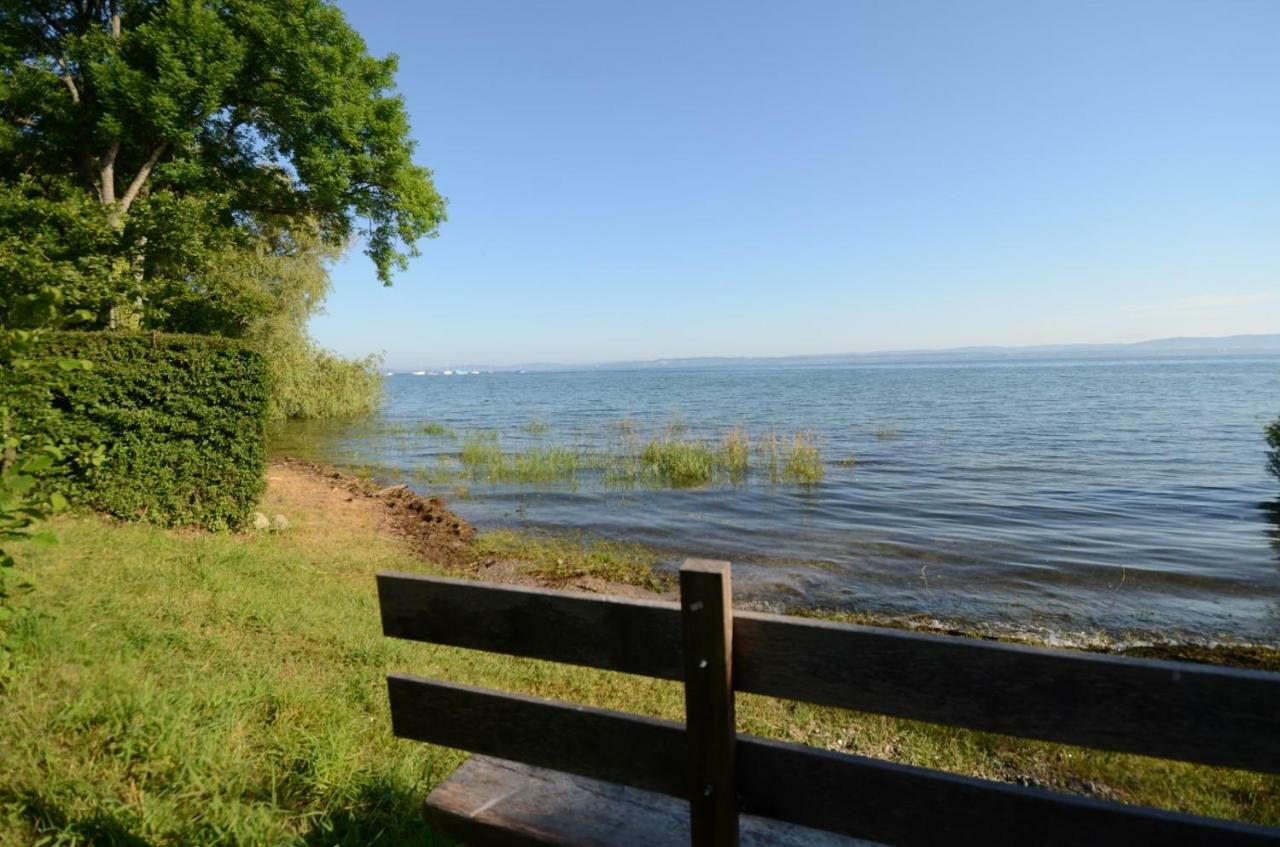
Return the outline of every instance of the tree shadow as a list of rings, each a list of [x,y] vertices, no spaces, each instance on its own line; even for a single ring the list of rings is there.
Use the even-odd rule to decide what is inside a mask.
[[[134,833],[129,825],[118,817],[100,809],[85,815],[75,815],[37,795],[25,794],[19,798],[23,808],[22,817],[26,819],[37,835],[53,832],[75,843],[93,845],[97,847],[152,847],[152,842]]]
[[[310,831],[305,834],[299,843],[308,847],[356,847],[360,845],[405,845],[409,847],[451,847],[456,843],[429,830],[420,812],[426,795],[416,791],[410,792],[388,780],[376,780],[363,787],[349,807],[334,809],[316,819]]]

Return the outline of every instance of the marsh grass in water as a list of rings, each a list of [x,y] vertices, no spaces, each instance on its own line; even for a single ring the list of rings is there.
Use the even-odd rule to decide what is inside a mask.
[[[418,432],[423,435],[442,438],[455,438],[456,434],[454,430],[442,423],[434,421],[425,421],[419,425]]]
[[[900,435],[900,431],[897,426],[890,424],[884,424],[877,427],[874,434],[877,440],[884,441],[896,440]]]
[[[678,415],[656,436],[644,437],[637,422],[625,418],[609,426],[610,439],[607,448],[593,450],[566,444],[542,444],[511,452],[504,451],[500,435],[495,430],[477,430],[465,434],[458,456],[462,475],[474,481],[515,484],[562,482],[575,485],[586,474],[608,486],[629,487],[640,486],[690,488],[719,484],[745,484],[755,475],[773,483],[814,484],[823,478],[823,461],[816,435],[806,432],[783,436],[767,432],[754,451],[751,437],[745,428],[735,425],[717,439],[690,436],[690,425]],[[419,477],[442,482],[439,467],[433,473],[419,473]],[[528,434],[528,423],[520,431]]]
[[[529,436],[539,437],[548,433],[550,428],[548,422],[535,418],[528,421],[521,426],[521,431]]]

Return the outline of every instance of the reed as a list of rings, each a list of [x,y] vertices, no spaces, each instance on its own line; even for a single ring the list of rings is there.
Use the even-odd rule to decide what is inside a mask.
[[[786,446],[786,453],[783,471],[785,478],[801,484],[810,485],[820,482],[824,476],[824,465],[815,434],[811,432],[800,432],[794,434]]]
[[[693,487],[705,485],[711,482],[716,462],[713,450],[702,441],[686,441],[668,438],[660,440],[652,440],[646,444],[640,456],[641,463],[660,481],[675,487]]]
[[[456,434],[454,430],[442,423],[434,421],[426,421],[419,425],[418,432],[423,435],[442,438],[455,438]]]
[[[549,426],[546,421],[538,418],[532,418],[520,427],[521,431],[526,434],[537,437],[545,435],[549,430]]]
[[[481,473],[492,467],[502,464],[502,451],[497,432],[492,430],[477,430],[467,434],[461,447],[459,458],[461,462],[475,474]]]
[[[751,444],[748,433],[741,426],[735,426],[724,437],[721,448],[721,461],[731,480],[736,483],[744,481],[747,477],[750,469]]]

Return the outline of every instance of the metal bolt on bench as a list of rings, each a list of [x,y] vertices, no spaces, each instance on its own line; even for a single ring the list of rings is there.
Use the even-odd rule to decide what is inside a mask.
[[[732,610],[729,564],[690,559],[680,571],[680,603],[636,600],[391,573],[377,575],[383,630],[389,636],[685,682],[686,721],[681,723],[395,674],[387,678],[393,729],[397,736],[476,752],[428,797],[423,813],[431,827],[468,845],[865,845],[1160,845],[1280,845],[1280,829],[1124,805],[736,734],[733,693],[739,691],[1041,740],[1280,774],[1280,674],[1072,652]]]

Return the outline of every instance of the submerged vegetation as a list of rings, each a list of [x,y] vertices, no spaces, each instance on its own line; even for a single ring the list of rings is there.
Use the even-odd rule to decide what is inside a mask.
[[[526,533],[509,530],[491,530],[476,537],[472,544],[479,555],[500,558],[515,557],[523,564],[520,570],[552,585],[560,585],[583,578],[592,578],[641,587],[653,591],[660,591],[670,587],[670,578],[664,573],[657,571],[658,557],[653,550],[638,544],[595,538]]]
[[[816,484],[824,478],[824,462],[815,433],[803,432],[782,436],[770,431],[760,436],[753,452],[751,435],[741,426],[732,427],[717,438],[691,436],[691,426],[680,416],[676,416],[656,435],[644,436],[640,425],[628,417],[607,427],[612,437],[606,449],[593,449],[565,444],[539,444],[514,452],[504,451],[500,434],[492,429],[470,431],[464,436],[458,456],[462,472],[473,480],[500,483],[578,482],[581,475],[592,474],[607,485],[694,488],[717,484],[743,484],[754,476],[773,483]],[[418,472],[427,481],[440,481],[440,464]],[[532,422],[521,427],[521,433],[530,434]],[[548,431],[545,423],[538,422],[537,433]]]

